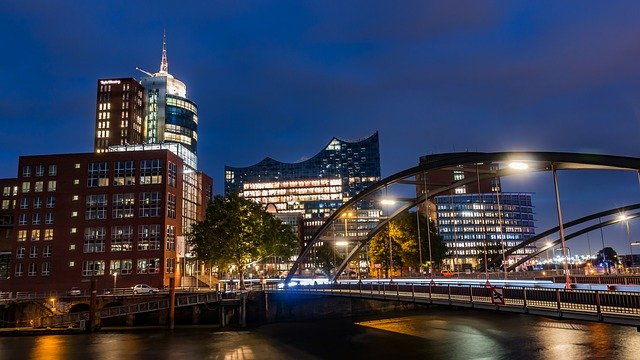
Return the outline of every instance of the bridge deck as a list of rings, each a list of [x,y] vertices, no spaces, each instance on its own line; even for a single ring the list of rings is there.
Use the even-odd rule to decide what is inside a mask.
[[[457,306],[550,316],[561,318],[585,320],[636,326],[640,326],[640,293],[634,292],[540,288],[526,287],[489,287],[474,285],[443,285],[415,284],[376,284],[368,283],[358,284],[348,283],[346,284],[327,284],[312,286],[296,286],[283,290],[268,290],[273,293],[292,293],[312,295],[349,297],[366,299],[389,300],[426,304]]]

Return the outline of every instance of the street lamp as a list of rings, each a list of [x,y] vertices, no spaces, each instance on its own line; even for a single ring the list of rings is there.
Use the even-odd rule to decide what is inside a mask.
[[[54,298],[50,298],[51,303],[52,303],[51,307],[51,311],[54,312],[56,311],[55,302],[56,299]]]
[[[630,234],[629,220],[630,218],[625,214],[624,214],[620,216],[620,221],[624,221],[626,226],[626,232],[629,245],[630,253],[630,266],[634,265],[633,264],[633,255],[632,244]]]
[[[117,281],[117,277],[118,273],[116,272],[114,272],[113,275],[113,294],[115,295]]]
[[[384,204],[387,208],[388,226],[387,224],[389,245],[390,269],[389,278],[392,279],[393,275],[393,262],[392,243],[391,232],[390,211],[389,207],[397,202],[394,200],[389,198],[385,198],[380,201],[383,206]],[[385,191],[386,193],[386,188]]]

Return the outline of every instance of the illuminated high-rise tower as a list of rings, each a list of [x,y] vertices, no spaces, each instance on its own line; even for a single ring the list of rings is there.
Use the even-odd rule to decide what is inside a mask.
[[[140,83],[144,88],[144,142],[148,144],[156,144],[170,142],[181,144],[195,156],[197,152],[197,128],[198,120],[196,104],[187,98],[187,87],[183,82],[177,79],[168,72],[168,66],[166,46],[166,33],[163,39],[162,57],[159,71],[153,74],[143,71],[147,76],[142,78]]]

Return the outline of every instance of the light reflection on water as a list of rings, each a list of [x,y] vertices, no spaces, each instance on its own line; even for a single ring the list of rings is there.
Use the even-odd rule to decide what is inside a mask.
[[[154,360],[169,359],[227,359],[234,360],[257,359],[389,359],[402,358],[455,359],[579,359],[583,358],[632,359],[640,358],[640,335],[635,328],[596,323],[559,321],[553,319],[517,314],[435,308],[410,315],[391,316],[380,319],[339,319],[271,324],[244,331],[216,331],[209,328],[180,328],[173,332],[161,330],[120,333],[104,333],[73,335],[51,335],[36,337],[0,337],[0,360],[37,359],[95,359],[116,360],[145,358]]]

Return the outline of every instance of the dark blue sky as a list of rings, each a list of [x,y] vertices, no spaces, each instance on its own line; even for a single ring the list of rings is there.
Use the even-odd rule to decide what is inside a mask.
[[[188,85],[188,96],[199,104],[200,167],[214,177],[216,193],[223,192],[223,165],[248,166],[267,156],[290,163],[315,154],[333,138],[358,139],[380,131],[382,172],[386,176],[416,164],[420,155],[438,152],[532,150],[589,152],[640,157],[638,142],[640,130],[640,2],[634,1],[484,1],[421,1],[171,1],[137,2],[35,1],[4,3],[0,18],[2,93],[0,100],[0,177],[15,177],[18,155],[92,151],[97,78],[138,76],[135,66],[154,72],[159,68],[163,28],[167,30],[169,71]],[[559,175],[567,220],[595,211],[640,201],[640,187],[634,174],[582,173]],[[506,181],[508,191],[535,191],[539,232],[555,224],[550,176],[541,175]],[[628,253],[625,235],[611,228],[604,240]],[[632,236],[640,238],[640,224],[632,223]]]

